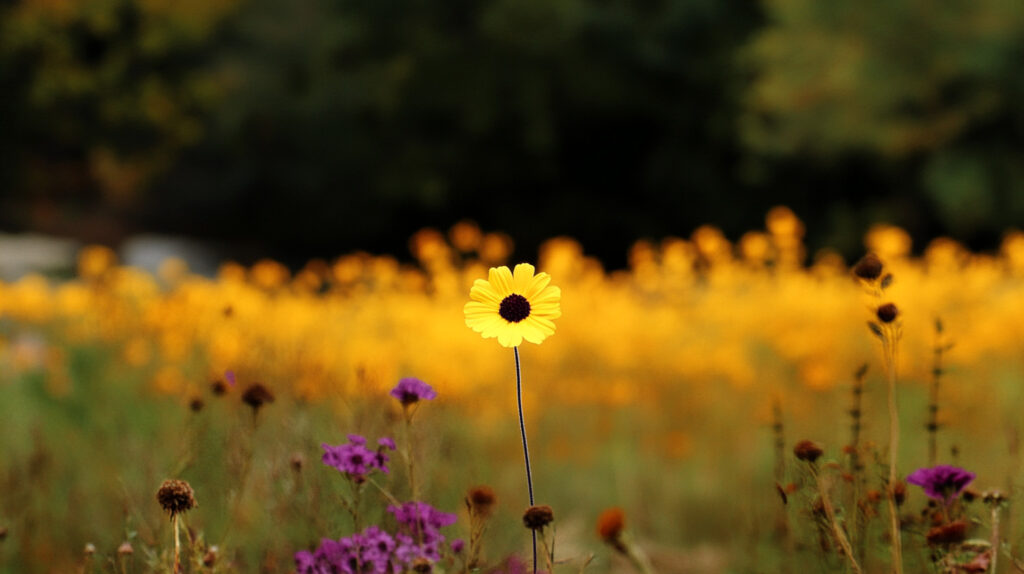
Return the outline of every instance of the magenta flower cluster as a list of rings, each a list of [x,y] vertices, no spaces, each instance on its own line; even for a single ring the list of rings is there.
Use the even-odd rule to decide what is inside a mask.
[[[392,535],[376,526],[370,526],[362,532],[338,540],[324,539],[315,551],[299,551],[295,556],[297,574],[397,574],[411,568],[414,562],[422,558],[434,562],[441,561],[445,538],[438,529],[456,522],[456,515],[438,511],[425,503],[406,503],[400,507],[394,506],[388,508],[399,522],[400,532]],[[454,540],[450,546],[452,552],[457,553],[465,546],[462,540]],[[416,527],[422,530],[422,543],[417,542]]]
[[[385,473],[389,472],[387,465],[389,458],[386,452],[396,450],[396,445],[392,439],[387,437],[378,439],[378,448],[374,450],[369,449],[363,436],[350,433],[348,437],[349,443],[336,446],[321,444],[325,451],[322,457],[323,463],[336,469],[358,483],[362,483],[371,472],[378,471]]]
[[[395,387],[390,391],[390,395],[401,402],[404,405],[410,405],[418,402],[421,400],[431,400],[437,397],[436,391],[428,384],[419,379],[410,377],[401,379]]]
[[[458,517],[454,514],[442,512],[423,502],[408,502],[400,506],[390,506],[386,509],[394,516],[399,526],[399,533],[395,536],[408,550],[416,554],[412,559],[423,557],[433,561],[440,560],[442,544],[446,541],[444,535],[440,533],[441,528],[454,524]]]
[[[908,475],[906,479],[908,483],[921,486],[929,497],[940,500],[948,504],[954,499],[976,478],[976,474],[961,468],[949,465],[940,465],[930,468],[921,468]]]

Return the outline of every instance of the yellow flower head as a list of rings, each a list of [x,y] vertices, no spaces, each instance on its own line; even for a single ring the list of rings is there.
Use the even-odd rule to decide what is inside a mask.
[[[534,274],[534,266],[525,263],[516,265],[514,273],[506,266],[490,268],[488,280],[479,279],[475,281],[470,294],[472,300],[463,307],[467,326],[480,333],[485,338],[496,337],[501,345],[508,347],[518,347],[524,340],[538,344],[556,331],[553,320],[561,316],[560,303],[561,292],[558,287],[549,285],[551,277],[546,273]]]

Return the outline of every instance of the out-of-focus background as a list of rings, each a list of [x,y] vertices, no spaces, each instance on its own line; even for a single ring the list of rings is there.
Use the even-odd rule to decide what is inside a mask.
[[[391,473],[373,477],[403,501],[417,497],[459,517],[448,539],[472,537],[462,498],[471,485],[490,484],[500,500],[485,539],[485,571],[530,550],[512,351],[467,329],[462,312],[472,285],[495,266],[531,261],[562,290],[562,314],[544,345],[523,344],[522,371],[538,501],[555,508],[561,573],[576,572],[593,552],[589,574],[629,571],[594,528],[603,508],[622,506],[630,533],[661,573],[840,572],[843,560],[817,526],[815,478],[791,453],[800,438],[823,442],[822,475],[832,482],[866,572],[890,571],[883,476],[888,476],[887,380],[876,311],[883,302],[897,305],[896,401],[900,411],[899,475],[940,462],[976,471],[978,490],[998,487],[1019,504],[1024,367],[1024,209],[1024,6],[1020,0],[761,0],[0,0],[0,573],[171,572],[172,534],[154,493],[166,477],[190,481],[200,505],[186,516],[189,572],[284,572],[297,552],[376,524],[396,532],[385,497],[366,485],[359,521],[343,510],[358,504],[344,475],[320,462],[322,444],[339,445],[349,433],[394,438],[414,463],[393,452]],[[902,509],[907,572],[939,571],[925,496],[913,486]],[[435,386],[438,398],[419,407],[411,431],[389,389],[409,375]],[[1024,554],[1024,512],[1004,519],[1001,574]],[[869,249],[885,262],[877,277],[855,283],[848,267]],[[994,539],[987,507],[962,507],[975,539]],[[247,392],[258,384],[277,400],[256,406]]]
[[[360,249],[408,256],[407,239],[424,225],[445,228],[466,217],[514,236],[519,255],[533,257],[541,240],[558,235],[574,236],[611,267],[624,266],[627,246],[638,238],[688,234],[700,224],[716,224],[731,238],[759,226],[769,206],[787,204],[806,222],[810,253],[825,245],[853,258],[869,223],[884,220],[907,229],[917,244],[947,234],[975,248],[993,249],[1006,227],[1024,221],[1024,164],[1022,160],[1024,4],[1000,0],[945,3],[777,0],[768,1],[466,0],[431,2],[360,0],[20,0],[0,3],[0,230],[31,231],[114,245],[143,232],[210,241],[242,261],[265,255],[294,264]]]

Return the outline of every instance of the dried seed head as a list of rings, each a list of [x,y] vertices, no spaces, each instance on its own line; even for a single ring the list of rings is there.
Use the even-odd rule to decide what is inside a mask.
[[[0,527],[0,542],[1,542],[7,537],[8,533],[8,528],[6,527]]]
[[[981,493],[977,490],[971,487],[966,487],[961,493],[961,497],[965,502],[970,503],[977,499],[981,497]]]
[[[420,573],[428,573],[432,572],[432,564],[428,558],[420,557],[413,561],[412,568],[413,572]]]
[[[853,274],[857,277],[867,281],[873,281],[877,279],[881,276],[884,266],[881,260],[873,253],[868,253],[853,267]]]
[[[877,308],[876,315],[880,321],[887,324],[893,322],[899,314],[898,308],[892,303],[886,303]]]
[[[117,550],[117,554],[122,556],[131,555],[135,552],[134,551],[132,545],[127,540],[119,546]]]
[[[197,506],[192,487],[186,481],[174,479],[164,481],[157,493],[157,499],[163,509],[173,518],[178,514],[185,512]]]
[[[798,459],[813,463],[823,454],[823,447],[818,443],[808,440],[799,441],[794,448],[794,454]]]
[[[621,539],[625,526],[625,519],[623,510],[617,507],[613,507],[603,511],[598,518],[597,523],[597,532],[601,540],[619,550],[622,545]]]
[[[96,546],[92,543],[88,543],[84,546],[83,553],[87,558],[94,555],[96,551]]]
[[[297,472],[301,471],[304,465],[304,456],[300,453],[294,453],[290,459],[290,465],[293,470]]]
[[[496,503],[496,496],[492,488],[486,485],[482,485],[470,489],[466,496],[466,502],[471,514],[484,517],[489,516],[493,510]]]
[[[959,520],[930,529],[925,538],[929,544],[940,545],[945,545],[958,543],[965,540],[968,524],[963,520]]]
[[[258,411],[264,404],[274,402],[275,396],[267,387],[260,383],[254,383],[248,387],[242,396],[243,402],[253,408],[254,411]]]
[[[554,520],[552,507],[545,505],[530,506],[525,512],[523,518],[524,525],[529,529],[534,530],[542,530]]]
[[[200,397],[195,397],[190,400],[189,405],[190,410],[194,412],[198,412],[202,410],[204,406],[204,402]]]

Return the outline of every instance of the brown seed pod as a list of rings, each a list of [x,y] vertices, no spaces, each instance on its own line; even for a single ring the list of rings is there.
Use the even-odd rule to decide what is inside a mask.
[[[896,319],[899,314],[899,311],[895,304],[891,303],[886,303],[877,308],[876,315],[881,322],[886,324],[891,323]]]
[[[490,515],[496,503],[496,496],[492,488],[486,485],[482,485],[470,489],[466,496],[466,504],[472,515],[485,517]]]
[[[531,530],[541,530],[548,525],[554,520],[553,511],[551,507],[546,505],[530,506],[525,512],[523,518],[524,525]]]
[[[873,253],[867,253],[853,268],[853,272],[856,277],[868,281],[873,281],[877,279],[881,276],[884,266],[881,260]]]
[[[185,512],[197,506],[192,487],[186,481],[174,479],[164,481],[157,493],[157,499],[163,509],[173,518],[178,514]]]
[[[794,450],[794,454],[798,459],[813,463],[824,453],[823,447],[818,443],[808,440],[802,440],[795,445]]]

